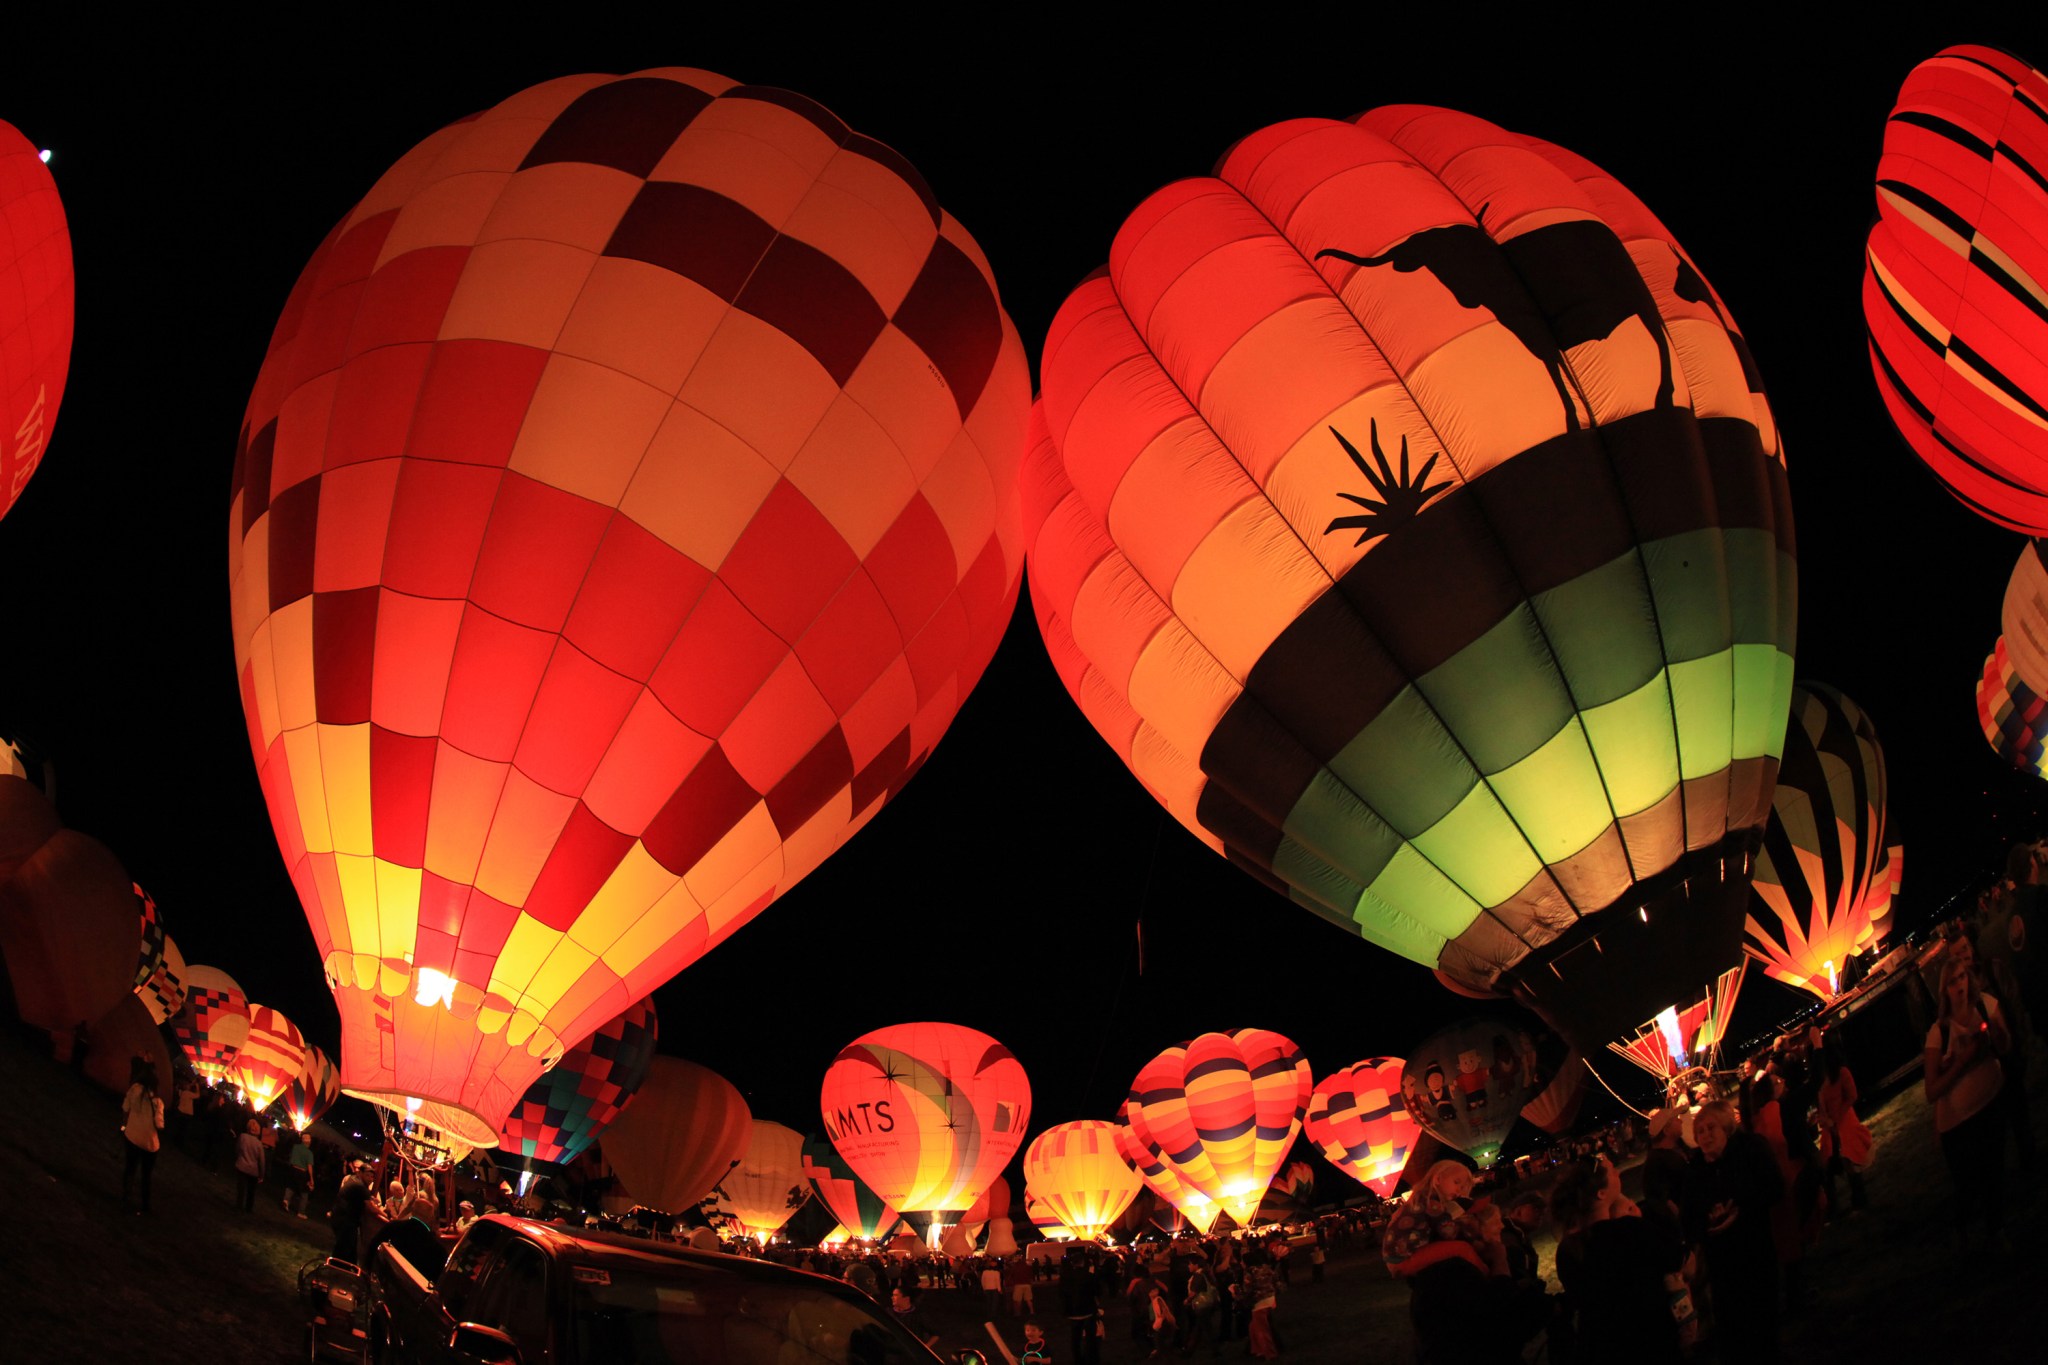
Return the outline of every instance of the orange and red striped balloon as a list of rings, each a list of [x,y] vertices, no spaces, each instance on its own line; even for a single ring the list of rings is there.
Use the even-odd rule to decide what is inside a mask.
[[[1079,1120],[1056,1125],[1038,1136],[1026,1151],[1023,1162],[1027,1210],[1035,1203],[1045,1206],[1059,1223],[1083,1239],[1094,1239],[1116,1221],[1144,1186],[1137,1171],[1118,1150],[1118,1125],[1098,1120]]]
[[[286,1091],[298,1077],[306,1058],[305,1042],[298,1028],[274,1007],[253,1003],[249,1009],[249,1024],[246,1039],[235,1056],[230,1075],[234,1083],[242,1089],[252,1109],[260,1113]]]
[[[1991,521],[2033,535],[2048,533],[2048,76],[2007,53],[1980,45],[1947,48],[1909,72],[1886,124],[1876,179],[1878,217],[1867,242],[1863,306],[1873,370],[1886,407],[1908,444],[1962,503]]]
[[[40,150],[12,125],[0,119],[0,301],[0,472],[0,517],[4,517],[23,492],[47,448],[66,385],[74,324],[74,275],[68,227],[61,198]]]
[[[1225,1033],[1208,1033],[1158,1054],[1132,1081],[1124,1117],[1140,1145],[1156,1152],[1180,1180],[1221,1206],[1241,1226],[1249,1226],[1269,1184],[1285,1162],[1299,1132],[1314,1085],[1308,1063],[1294,1043],[1270,1030],[1246,1029]]]
[[[1022,564],[1015,475],[1029,396],[1025,357],[979,249],[904,158],[803,96],[682,68],[551,80],[427,138],[389,170],[319,247],[285,304],[244,417],[229,516],[236,658],[246,719],[274,829],[340,1005],[344,1088],[483,1146],[543,1066],[727,937],[830,855],[915,774],[978,679],[1007,623]]]
[[[1327,1075],[1314,1088],[1304,1121],[1307,1138],[1334,1165],[1384,1199],[1392,1194],[1420,1131],[1401,1099],[1401,1074],[1406,1062],[1402,1058],[1371,1057]]]

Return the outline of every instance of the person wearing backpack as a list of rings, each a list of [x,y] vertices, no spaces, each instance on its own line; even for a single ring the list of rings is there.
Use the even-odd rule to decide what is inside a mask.
[[[1152,1345],[1147,1358],[1155,1357],[1172,1344],[1177,1333],[1177,1320],[1166,1298],[1166,1289],[1155,1279],[1150,1282],[1146,1309],[1149,1320],[1150,1337]]]
[[[1944,965],[1938,1019],[1929,1031],[1923,1055],[1924,1090],[1933,1107],[1939,1141],[1954,1184],[1955,1233],[1959,1249],[1968,1250],[1970,1224],[1980,1207],[1991,1242],[2003,1248],[2003,1132],[1996,1104],[2005,1080],[1998,1059],[2012,1047],[2009,1031],[1996,999],[1976,989],[1969,965],[1952,953]]]

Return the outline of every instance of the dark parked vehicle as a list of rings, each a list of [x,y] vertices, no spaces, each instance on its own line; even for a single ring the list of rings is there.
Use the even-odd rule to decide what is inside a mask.
[[[474,1223],[454,1247],[441,1274],[431,1283],[389,1245],[379,1249],[371,1275],[370,1337],[373,1360],[433,1365],[684,1365],[685,1361],[741,1365],[928,1365],[940,1359],[863,1295],[837,1280],[758,1261],[606,1233],[577,1232],[520,1218],[495,1215]]]

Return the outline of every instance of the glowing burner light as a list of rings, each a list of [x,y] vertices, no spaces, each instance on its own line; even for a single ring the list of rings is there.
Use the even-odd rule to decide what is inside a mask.
[[[408,1112],[412,1112],[416,1113],[422,1106],[422,1100],[417,1097],[407,1097],[405,1102]]]
[[[1829,959],[1824,962],[1823,966],[1828,980],[1830,997],[1838,994],[1840,989],[1836,967],[1833,960]]]
[[[419,968],[415,974],[415,1003],[423,1007],[432,1007],[438,1005],[444,1008],[452,1007],[453,995],[458,982],[453,977],[431,968]]]
[[[1675,1007],[1668,1006],[1656,1016],[1656,1024],[1665,1041],[1673,1062],[1677,1068],[1683,1068],[1689,1064],[1686,1050]]]
[[[51,161],[52,153],[50,149],[41,149],[38,153],[39,160],[47,165]]]

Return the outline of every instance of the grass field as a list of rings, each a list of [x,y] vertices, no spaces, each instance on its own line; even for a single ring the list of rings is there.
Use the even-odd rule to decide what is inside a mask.
[[[303,1359],[304,1316],[295,1293],[298,1269],[329,1246],[325,1222],[287,1217],[269,1194],[250,1216],[236,1211],[226,1162],[214,1173],[169,1147],[158,1158],[152,1214],[130,1214],[120,1201],[121,1147],[115,1101],[9,1032],[0,1038],[0,1136],[0,1203],[7,1237],[0,1258],[0,1361],[41,1362],[149,1361],[218,1365]],[[1787,1319],[1785,1358],[1796,1365],[1897,1361],[2033,1362],[2048,1338],[2048,1256],[2039,1240],[2044,1202],[2039,1169],[2008,1173],[2010,1252],[1957,1257],[1948,1232],[1948,1180],[1916,1085],[1888,1099],[1868,1116],[1880,1148],[1870,1174],[1871,1210],[1828,1229],[1809,1263],[1814,1299]],[[1414,1358],[1404,1289],[1386,1276],[1376,1257],[1356,1252],[1333,1255],[1324,1284],[1310,1284],[1303,1264],[1279,1306],[1286,1360],[1299,1365],[1410,1365]],[[947,1348],[986,1346],[978,1293],[931,1291],[922,1306]],[[1111,1306],[1103,1360],[1112,1365],[1138,1360],[1121,1305]],[[2036,1127],[2048,1135],[2046,1063],[2037,1055],[2033,1093]],[[1057,1310],[1041,1314],[1061,1361],[1070,1360]],[[1217,1358],[1244,1359],[1243,1343],[1229,1343]],[[1000,1322],[1013,1346],[1021,1334],[1006,1320]]]

